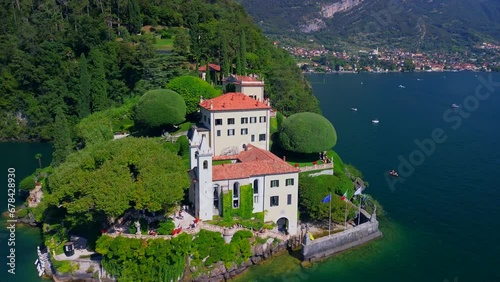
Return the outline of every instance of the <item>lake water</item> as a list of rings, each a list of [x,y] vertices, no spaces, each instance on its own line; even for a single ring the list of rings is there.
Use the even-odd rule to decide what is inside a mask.
[[[17,282],[25,282],[42,281],[39,277],[34,263],[37,258],[36,247],[42,244],[40,229],[17,225],[15,235],[15,246],[7,246],[10,234],[7,229],[5,218],[0,219],[0,281]],[[2,188],[0,192],[0,210],[2,213],[7,211],[8,198],[7,181],[8,168],[15,168],[16,187],[23,178],[31,174],[39,165],[38,160],[34,159],[37,153],[42,153],[42,166],[46,165],[51,162],[52,145],[47,143],[4,143],[0,142],[0,183]],[[7,266],[9,251],[13,247],[15,248],[15,262],[16,266],[14,275],[7,272],[10,268]],[[23,204],[16,190],[16,205],[18,206]]]
[[[312,75],[308,77],[319,100],[324,114],[335,126],[338,136],[338,142],[335,148],[345,162],[353,164],[362,170],[370,186],[366,191],[380,201],[388,214],[380,223],[384,234],[383,238],[335,257],[306,269],[300,268],[299,261],[290,256],[281,256],[252,269],[241,277],[238,281],[434,281],[438,282],[473,281],[500,281],[500,245],[497,241],[500,237],[500,191],[496,177],[500,167],[500,97],[500,87],[493,88],[494,92],[486,99],[486,87],[480,90],[482,100],[472,99],[481,76],[488,81],[488,73],[409,73],[399,74]],[[36,246],[41,243],[40,230],[18,226],[16,236],[16,276],[6,274],[7,243],[5,239],[6,229],[0,229],[0,281],[16,281],[24,282],[39,281],[33,263],[36,258]],[[43,163],[49,162],[51,144],[23,143],[0,143],[0,181],[6,183],[7,169],[14,166],[18,182],[39,165],[33,156],[41,151]],[[414,141],[432,138],[432,131],[440,127],[447,140],[436,145],[434,152],[419,159],[418,147]],[[406,182],[389,186],[384,175],[388,169],[398,169]],[[462,104],[461,125],[455,113],[443,118],[452,103]],[[399,169],[400,159],[420,163],[411,174],[405,166]],[[7,202],[7,189],[5,184],[0,200],[4,212]],[[377,126],[371,123],[373,117],[381,120]],[[500,74],[493,74],[493,81],[500,81]],[[477,109],[472,108],[474,101],[478,101]],[[350,111],[351,107],[359,108],[357,112]],[[469,102],[469,106],[463,106],[464,101]]]
[[[500,234],[500,191],[497,177],[500,167],[500,74],[462,72],[464,73],[412,73],[382,74],[314,75],[308,76],[324,114],[337,129],[338,142],[335,148],[345,162],[353,164],[361,170],[370,185],[366,191],[380,201],[387,213],[386,219],[381,219],[382,239],[347,252],[307,269],[302,269],[296,260],[288,256],[282,256],[260,267],[255,267],[241,277],[240,281],[434,281],[500,281]],[[441,134],[435,149],[427,142],[427,155],[415,144],[431,138],[434,130]],[[391,186],[386,179],[386,172],[391,169],[399,170],[405,181]],[[488,91],[481,82],[481,77],[488,82],[489,75],[496,85]],[[448,112],[452,103],[460,104],[462,113]],[[402,166],[398,168],[405,159],[415,170]],[[379,118],[380,124],[371,124],[373,118]],[[480,99],[474,96],[478,86]],[[350,111],[355,106],[359,111]]]

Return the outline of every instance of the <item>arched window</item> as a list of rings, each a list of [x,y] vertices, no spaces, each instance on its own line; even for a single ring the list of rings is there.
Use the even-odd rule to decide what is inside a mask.
[[[235,182],[233,185],[233,198],[238,198],[239,196],[239,190],[240,186],[239,182]]]
[[[219,185],[217,184],[214,185],[214,190],[213,194],[214,196],[214,200],[213,202],[214,208],[218,209],[219,207]]]
[[[206,160],[204,161],[203,162],[203,169],[208,169],[208,161]]]
[[[259,183],[258,179],[255,179],[253,183],[253,192],[254,194],[258,194],[259,193],[259,189],[258,184]]]

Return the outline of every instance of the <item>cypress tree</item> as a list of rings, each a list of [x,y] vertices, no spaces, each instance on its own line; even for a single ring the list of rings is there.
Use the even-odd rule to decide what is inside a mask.
[[[80,118],[84,118],[90,114],[90,110],[91,96],[90,89],[91,79],[90,75],[88,71],[87,60],[83,53],[79,61],[80,74],[79,85],[79,96],[78,98],[79,102],[78,111]]]
[[[140,7],[138,1],[139,0],[129,0],[128,3],[128,11],[129,31],[130,33],[137,34],[139,33],[141,28]]]
[[[241,63],[240,73],[241,75],[245,75],[246,73],[246,68],[247,64],[246,57],[246,37],[244,29],[243,28],[240,40],[240,65]]]
[[[241,56],[237,56],[236,59],[236,74],[241,75],[243,72],[242,67]]]
[[[68,155],[72,152],[72,142],[70,130],[66,117],[60,107],[56,114],[54,128],[54,137],[53,135],[54,142],[54,149],[52,159],[52,166],[57,166],[65,160]]]
[[[108,87],[106,77],[106,72],[103,61],[104,61],[102,52],[97,49],[94,49],[90,52],[89,57],[93,76],[92,77],[90,94],[91,100],[91,108],[92,112],[100,111],[106,109],[108,100],[107,95],[107,89]]]
[[[222,67],[222,75],[224,76],[228,76],[230,73],[230,65],[231,63],[229,59],[229,53],[227,44],[227,40],[225,36],[223,36],[222,41],[222,51],[223,55],[221,69]]]

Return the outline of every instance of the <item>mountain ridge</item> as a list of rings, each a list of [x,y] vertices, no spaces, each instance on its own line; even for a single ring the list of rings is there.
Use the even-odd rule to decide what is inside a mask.
[[[273,38],[288,37],[299,39],[314,37],[325,46],[338,47],[344,46],[385,47],[432,51],[442,50],[453,51],[468,49],[484,41],[491,42],[498,42],[500,35],[500,0],[481,0],[477,1],[459,0],[342,0],[338,1],[326,0],[307,1],[291,0],[277,0],[270,3],[264,0],[239,0],[242,4],[266,33]]]

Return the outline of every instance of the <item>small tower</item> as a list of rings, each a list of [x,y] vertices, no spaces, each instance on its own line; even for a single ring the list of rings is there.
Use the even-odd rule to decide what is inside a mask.
[[[202,137],[196,157],[197,163],[197,183],[195,191],[195,212],[198,217],[203,220],[213,220],[214,204],[214,195],[212,177],[212,162],[213,152],[208,144],[208,140],[204,137]]]
[[[200,141],[200,136],[197,130],[195,129],[194,128],[193,134],[190,141],[189,140],[190,148],[190,169],[192,169],[197,166],[197,162],[196,157],[200,144],[201,140]]]

